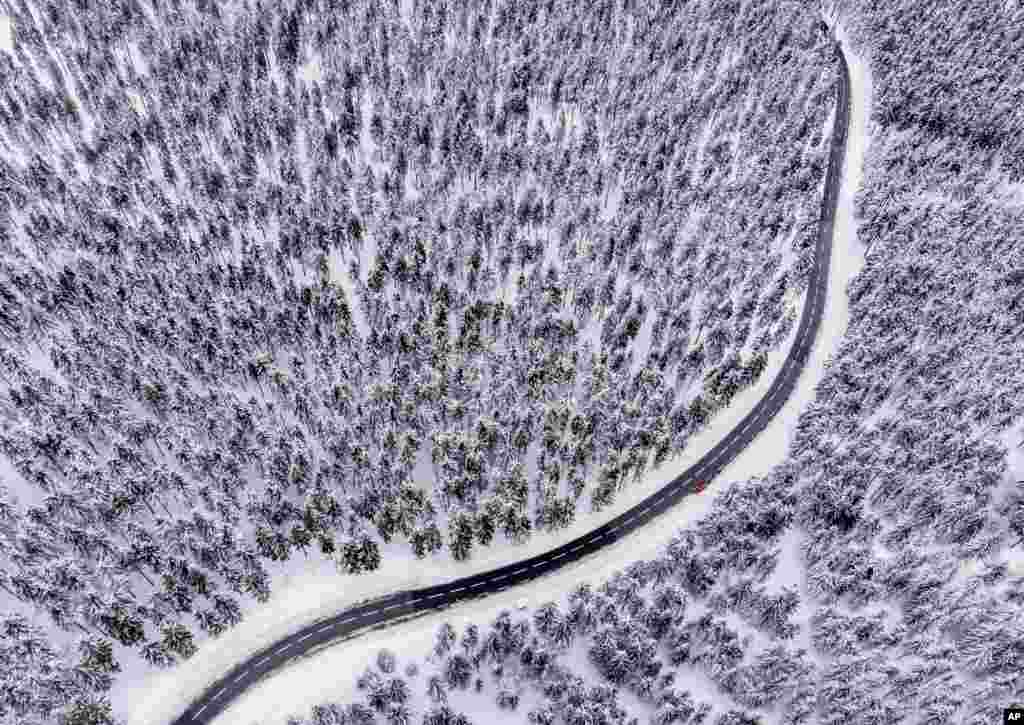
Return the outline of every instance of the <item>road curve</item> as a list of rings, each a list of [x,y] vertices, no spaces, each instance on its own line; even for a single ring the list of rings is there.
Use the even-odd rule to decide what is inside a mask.
[[[807,295],[793,347],[770,389],[745,418],[694,465],[641,503],[587,534],[540,555],[485,572],[435,586],[395,593],[352,607],[332,617],[307,626],[248,659],[212,685],[175,720],[172,725],[202,725],[210,722],[247,688],[285,662],[317,646],[365,628],[502,590],[542,575],[585,556],[637,529],[688,495],[703,487],[697,482],[711,480],[754,439],[786,401],[802,371],[821,322],[825,301],[841,170],[845,153],[849,119],[850,74],[846,58],[838,42],[834,47],[841,72],[827,174],[821,206],[815,262],[810,274]]]

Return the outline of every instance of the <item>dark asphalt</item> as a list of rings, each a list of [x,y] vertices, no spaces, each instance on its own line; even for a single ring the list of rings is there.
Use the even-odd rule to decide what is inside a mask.
[[[359,629],[505,589],[551,571],[594,552],[634,531],[696,490],[698,481],[712,480],[764,428],[790,395],[802,370],[821,321],[825,301],[840,175],[845,151],[849,119],[849,71],[846,59],[837,43],[836,53],[841,69],[836,115],[822,205],[815,264],[810,275],[807,296],[793,349],[767,393],[754,409],[697,463],[659,491],[625,513],[573,541],[535,557],[472,576],[426,588],[396,593],[352,608],[304,628],[246,660],[206,690],[172,725],[196,725],[210,722],[248,687],[283,663],[315,647]]]

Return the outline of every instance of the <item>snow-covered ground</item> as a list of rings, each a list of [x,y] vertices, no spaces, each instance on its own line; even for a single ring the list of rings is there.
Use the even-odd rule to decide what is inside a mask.
[[[286,668],[251,689],[217,719],[217,725],[272,725],[325,699],[346,700],[342,691],[381,647],[393,648],[403,661],[426,651],[438,625],[448,619],[458,628],[469,622],[486,622],[524,596],[533,605],[562,598],[575,584],[587,580],[598,582],[633,560],[653,558],[676,530],[698,520],[709,510],[712,496],[731,484],[764,474],[785,458],[798,414],[812,398],[826,362],[838,347],[849,319],[845,287],[863,264],[863,247],[857,242],[853,214],[853,195],[860,182],[863,155],[868,139],[868,114],[871,84],[867,66],[847,51],[852,81],[851,125],[839,203],[825,311],[817,342],[791,398],[748,449],[736,457],[701,497],[690,497],[642,530],[592,556],[538,580],[474,602],[467,603],[325,649]],[[689,442],[686,452],[619,494],[614,505],[597,514],[581,515],[574,525],[557,533],[536,532],[525,546],[475,550],[472,561],[461,563],[385,559],[377,573],[340,579],[328,562],[317,561],[276,581],[271,601],[247,613],[245,621],[216,640],[207,641],[188,665],[152,674],[115,694],[115,709],[128,713],[132,725],[165,725],[184,709],[202,690],[243,659],[306,624],[335,613],[360,600],[400,590],[440,583],[504,565],[554,548],[615,517],[679,475],[736,425],[765,393],[787,357],[796,331],[795,324],[784,344],[770,355],[768,368],[757,384],[739,393],[732,404]]]
[[[0,16],[0,49],[9,52],[13,52],[13,25],[9,16]]]
[[[1024,481],[1024,421],[1001,437],[1008,451],[1004,491],[1008,489],[1020,481]],[[1010,572],[1016,575],[1024,575],[1024,542],[1006,548],[1000,553]]]

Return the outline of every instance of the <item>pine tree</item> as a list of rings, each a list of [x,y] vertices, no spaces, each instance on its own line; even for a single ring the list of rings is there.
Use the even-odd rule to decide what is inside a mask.
[[[447,702],[447,692],[444,683],[444,679],[438,675],[431,675],[428,680],[427,687],[427,694],[431,701],[435,703],[443,703]]]
[[[346,573],[357,574],[376,570],[380,566],[381,558],[378,544],[365,533],[356,538],[342,544],[339,564]]]
[[[518,512],[512,508],[506,508],[502,517],[503,531],[506,537],[511,541],[515,543],[522,543],[529,538],[532,528],[532,524],[527,514]]]
[[[425,526],[414,530],[410,540],[414,553],[417,557],[422,559],[429,554],[434,553],[440,550],[442,546],[442,541],[440,532],[435,522],[431,521]]]
[[[409,725],[412,717],[412,712],[409,706],[403,703],[397,702],[393,702],[389,704],[386,713],[386,719],[389,725]]]
[[[156,667],[165,669],[173,666],[178,662],[173,654],[169,651],[164,643],[159,641],[150,641],[143,646],[141,651],[144,658],[148,663]]]
[[[390,674],[395,670],[396,660],[394,653],[387,649],[380,649],[377,654],[376,660],[378,668],[385,674]]]
[[[715,720],[715,725],[761,725],[764,721],[758,716],[744,712],[740,710],[732,709],[722,714]]]
[[[106,633],[127,647],[133,646],[144,639],[144,627],[142,619],[129,613],[122,605],[118,604],[99,617],[100,623]]]
[[[497,501],[492,499],[484,506],[483,510],[479,511],[474,520],[474,529],[478,542],[483,546],[489,546],[496,532],[496,520],[500,512],[500,505]]]
[[[300,525],[296,525],[292,527],[289,536],[289,544],[300,550],[308,557],[307,550],[312,542],[312,535],[308,529]]]
[[[460,641],[460,645],[467,656],[471,656],[479,645],[480,640],[479,629],[477,625],[470,623],[466,628]]]
[[[256,540],[257,548],[261,556],[268,558],[274,561],[285,561],[289,558],[291,543],[288,538],[279,532],[273,531],[264,527],[259,527],[256,531]]]
[[[466,513],[459,511],[452,518],[449,525],[450,548],[453,558],[457,561],[464,561],[470,558],[474,535],[472,518]]]
[[[185,626],[178,624],[173,624],[166,627],[162,630],[162,643],[167,650],[175,654],[183,659],[188,659],[198,650],[194,643],[192,634]]]
[[[557,716],[555,711],[550,705],[546,704],[532,710],[528,714],[528,720],[531,725],[552,725],[556,722]]]
[[[450,623],[444,622],[439,627],[435,637],[434,654],[439,657],[443,657],[449,653],[456,640],[457,635],[454,629]]]
[[[75,702],[60,718],[60,725],[117,725],[110,704],[107,700],[84,699]]]
[[[519,694],[509,689],[503,688],[498,691],[496,698],[496,702],[499,708],[505,710],[515,710],[518,706],[520,698]]]
[[[470,684],[472,677],[472,666],[468,658],[464,655],[460,653],[454,653],[447,660],[445,671],[445,675],[449,688],[453,689],[457,687],[461,689],[466,689]]]
[[[113,681],[113,675],[122,671],[119,663],[114,659],[112,646],[110,641],[93,637],[86,637],[80,641],[78,647],[81,657],[77,669],[79,673],[88,684],[89,689],[96,691],[108,691]]]
[[[550,601],[543,604],[534,611],[533,620],[538,632],[545,636],[550,637],[553,630],[556,625],[562,617],[558,604],[555,602]]]

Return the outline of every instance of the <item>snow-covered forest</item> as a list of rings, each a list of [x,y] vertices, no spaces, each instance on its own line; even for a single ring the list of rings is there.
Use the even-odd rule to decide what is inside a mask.
[[[396,1],[8,0],[0,5],[0,592],[0,724],[110,725],[123,722],[108,696],[130,667],[177,668],[267,599],[279,574],[309,557],[336,561],[339,585],[393,557],[468,560],[483,547],[509,547],[607,506],[647,470],[668,460],[758,375],[795,320],[813,247],[837,73],[818,4],[799,0]],[[867,263],[850,288],[850,330],[799,424],[788,462],[764,478],[734,484],[704,520],[669,541],[663,555],[531,612],[440,632],[437,651],[387,654],[354,685],[365,701],[296,714],[319,725],[469,725],[469,712],[540,725],[739,723],[991,723],[1024,694],[1024,375],[1024,30],[1024,9],[1007,0],[843,1],[837,15],[875,74],[870,145],[856,211]]]
[[[381,694],[373,676],[338,688],[350,710],[326,703],[293,719],[318,725],[357,722],[361,707],[377,722],[393,723],[403,701],[423,723],[486,722],[516,702],[516,722],[545,723],[635,722],[670,723],[937,723],[983,725],[1002,721],[1003,708],[1024,705],[1024,355],[1024,82],[1016,58],[1024,57],[1024,11],[1015,3],[941,0],[923,12],[919,2],[842,3],[838,16],[874,73],[871,141],[858,203],[858,236],[868,249],[865,267],[849,289],[851,320],[845,340],[800,422],[788,461],[763,479],[738,482],[714,502],[712,514],[677,535],[655,560],[632,563],[606,581],[582,584],[566,598],[531,610],[532,622],[459,622],[459,643],[472,625],[479,634],[469,651],[433,652],[405,700]],[[486,705],[467,696],[480,677]],[[421,663],[425,653],[411,650],[398,656]],[[460,656],[470,660],[471,675],[462,678]]]
[[[605,507],[645,471],[685,449],[689,438],[757,377],[794,322],[812,251],[836,77],[831,44],[813,8],[799,2],[706,2],[679,6],[629,2],[234,2],[13,0],[5,4],[0,159],[0,541],[0,717],[7,723],[102,723],[116,720],[105,695],[126,664],[173,668],[265,600],[288,560],[328,556],[342,578],[376,569],[385,556],[469,558],[475,547],[511,545]]]

